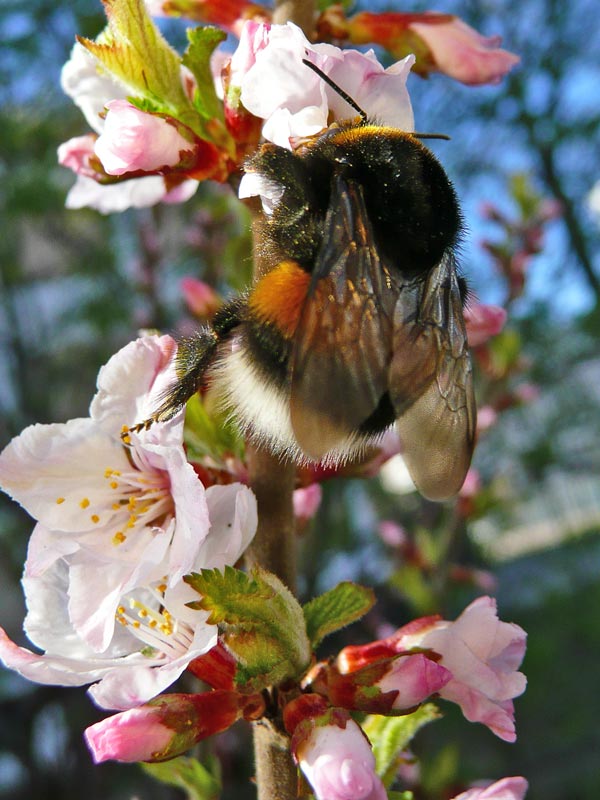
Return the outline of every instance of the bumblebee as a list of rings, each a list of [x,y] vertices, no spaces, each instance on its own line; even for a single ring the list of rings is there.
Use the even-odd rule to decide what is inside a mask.
[[[342,462],[357,456],[395,422],[403,445],[403,457],[419,491],[432,500],[446,499],[461,488],[474,447],[476,413],[463,310],[468,294],[465,281],[458,275],[455,255],[462,228],[461,211],[452,185],[437,159],[421,140],[426,136],[376,124],[338,87],[309,62],[303,62],[316,71],[357,111],[359,116],[328,128],[293,151],[266,142],[244,166],[273,188],[278,199],[264,223],[269,247],[277,256],[277,265],[244,294],[223,305],[210,327],[179,343],[176,359],[177,380],[150,421],[167,420],[197,391],[208,384],[250,437],[275,451],[302,461]]]

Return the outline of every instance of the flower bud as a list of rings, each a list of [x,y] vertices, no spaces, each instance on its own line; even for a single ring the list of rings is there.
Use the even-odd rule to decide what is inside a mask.
[[[475,347],[484,343],[493,336],[498,334],[504,326],[507,317],[507,313],[505,309],[496,305],[474,304],[464,308],[464,318],[467,332],[468,342],[470,347]]]
[[[143,705],[109,717],[87,728],[85,732],[85,737],[95,762],[99,763],[111,759],[123,762],[150,761],[162,761],[170,759],[186,751],[197,742],[229,727],[242,715],[246,699],[234,692],[224,691],[215,691],[199,694],[169,694],[160,696]]]
[[[117,175],[138,171],[151,172],[158,171],[162,168],[179,165],[185,153],[193,150],[193,144],[182,136],[175,124],[159,116],[142,111],[125,100],[113,100],[106,105],[108,112],[106,116],[103,132],[96,142],[95,151],[107,173]]]
[[[211,318],[222,303],[221,298],[213,288],[206,283],[191,276],[187,276],[182,279],[180,285],[184,300],[191,313],[200,318]]]
[[[327,696],[332,704],[351,710],[388,715],[410,711],[432,695],[436,693],[452,679],[451,672],[421,653],[378,657],[375,651],[371,650],[372,659],[356,670],[344,671],[348,663],[342,650],[335,665],[325,664],[313,671],[314,676],[313,685],[316,690]]]
[[[313,789],[317,800],[384,800],[387,796],[384,786],[375,771],[375,759],[368,740],[360,727],[344,712],[339,709],[329,709],[323,713],[305,720],[295,734],[292,741],[293,755]]]

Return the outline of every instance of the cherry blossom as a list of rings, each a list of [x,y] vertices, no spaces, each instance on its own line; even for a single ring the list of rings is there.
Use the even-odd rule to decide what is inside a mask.
[[[437,616],[419,618],[399,629],[393,636],[366,645],[345,647],[338,656],[337,663],[341,672],[352,672],[399,652],[405,653],[413,648],[427,648],[439,657],[438,663],[451,672],[452,678],[439,691],[440,697],[458,704],[469,721],[483,723],[501,739],[512,742],[516,740],[513,699],[524,692],[526,684],[525,676],[517,671],[525,653],[526,634],[517,624],[503,622],[498,619],[495,599],[483,595],[472,602],[454,622],[442,620]]]
[[[192,570],[235,564],[256,530],[256,502],[250,490],[238,484],[204,488],[183,450],[183,415],[121,439],[123,428],[149,416],[173,376],[170,360],[175,342],[169,337],[149,336],[130,343],[112,358],[98,375],[98,390],[90,406],[90,417],[61,424],[30,426],[0,454],[0,485],[38,520],[30,542],[23,583],[29,608],[24,627],[31,641],[47,653],[40,657],[3,639],[0,654],[7,665],[38,682],[80,685],[102,679],[102,687],[91,690],[96,700],[107,707],[123,708],[139,703],[171,683],[194,658],[216,644],[216,629],[205,624],[204,616],[185,607],[192,591],[181,579]]]
[[[354,99],[369,117],[377,119],[378,123],[397,127],[408,131],[413,130],[414,120],[405,83],[415,57],[409,56],[385,69],[377,60],[373,51],[342,50],[330,44],[311,44],[297,26],[247,23],[242,32],[239,48],[232,58],[232,80],[241,86],[241,102],[252,114],[265,120],[263,135],[269,141],[291,150],[293,139],[314,135],[330,123],[330,115],[339,120],[356,116],[356,111],[302,61],[308,58]]]
[[[104,214],[120,212],[128,208],[139,208],[151,206],[159,202],[184,202],[194,194],[198,186],[198,181],[192,179],[184,180],[174,185],[172,181],[167,184],[161,175],[152,175],[135,178],[122,182],[109,183],[105,181],[106,176],[90,165],[90,158],[96,153],[89,150],[92,138],[77,137],[61,145],[58,150],[59,162],[76,173],[77,179],[66,198],[66,207],[70,209],[90,207]],[[81,110],[91,128],[101,136],[105,127],[105,107],[113,101],[125,101],[129,90],[100,66],[97,60],[83,45],[76,43],[61,73],[61,86],[65,92]]]

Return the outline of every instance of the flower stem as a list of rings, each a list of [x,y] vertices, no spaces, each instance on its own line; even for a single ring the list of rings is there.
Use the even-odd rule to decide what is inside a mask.
[[[259,522],[256,536],[246,555],[247,566],[258,564],[277,575],[293,593],[296,588],[295,531],[292,498],[295,479],[295,465],[286,461],[255,445],[247,447],[250,484],[257,497]],[[255,770],[258,800],[294,800],[297,796],[298,779],[296,767],[292,758],[289,738],[285,732],[281,718],[254,723]],[[290,20],[302,27],[307,34],[311,34],[314,17],[314,0],[276,0],[273,21],[280,24]],[[265,247],[262,211],[256,207],[253,216],[254,271],[255,278],[269,271],[276,263]]]

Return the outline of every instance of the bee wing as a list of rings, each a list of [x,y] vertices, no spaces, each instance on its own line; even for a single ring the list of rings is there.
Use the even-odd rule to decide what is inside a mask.
[[[302,450],[313,458],[320,458],[347,439],[375,410],[387,390],[389,365],[392,353],[393,312],[399,289],[374,248],[373,237],[360,186],[336,176],[325,222],[325,239],[316,261],[309,289],[295,335],[290,365],[290,412],[293,432]]]
[[[390,368],[390,396],[398,417],[397,426],[403,445],[403,455],[410,473],[419,491],[432,500],[446,499],[460,490],[471,461],[475,436],[476,414],[471,365],[462,310],[462,302],[453,254],[447,252],[422,285],[405,289],[399,297],[394,320],[393,357]]]

